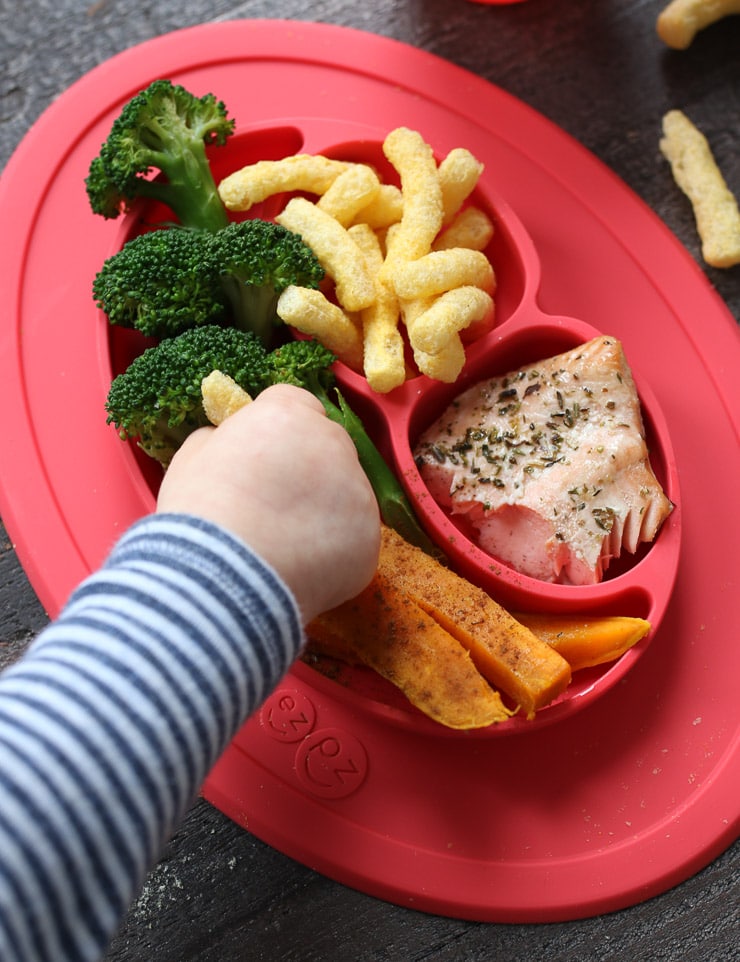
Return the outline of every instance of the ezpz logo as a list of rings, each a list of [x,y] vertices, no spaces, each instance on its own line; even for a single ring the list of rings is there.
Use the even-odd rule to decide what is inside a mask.
[[[312,702],[303,694],[294,690],[281,690],[273,693],[263,705],[260,715],[263,728],[276,740],[286,742],[298,742],[313,730],[316,719],[316,711]]]
[[[295,774],[302,786],[313,794],[325,798],[342,798],[354,792],[365,780],[368,765],[367,754],[363,744],[352,734],[338,727],[316,728],[317,712],[313,702],[304,694],[296,690],[283,689],[275,692],[265,703],[260,713],[261,726],[268,735],[277,741],[296,744],[294,763]]]

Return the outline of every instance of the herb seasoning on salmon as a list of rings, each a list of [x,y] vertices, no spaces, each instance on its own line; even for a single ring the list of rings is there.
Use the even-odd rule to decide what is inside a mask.
[[[480,548],[522,573],[547,582],[580,585],[599,583],[611,561],[625,550],[633,554],[641,542],[651,542],[673,507],[651,469],[637,391],[620,342],[611,336],[600,336],[570,351],[480,383],[462,393],[419,440],[414,453],[419,470],[433,497],[453,515],[464,515],[474,528]]]

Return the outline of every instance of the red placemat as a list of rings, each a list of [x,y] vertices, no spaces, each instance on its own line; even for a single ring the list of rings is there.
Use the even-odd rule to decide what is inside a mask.
[[[126,226],[90,215],[82,181],[122,102],[157,76],[168,77],[199,93],[214,90],[255,144],[298,141],[308,153],[383,135],[396,125],[414,126],[442,150],[463,144],[484,160],[491,189],[510,206],[537,256],[526,264],[525,286],[542,313],[576,318],[621,338],[631,362],[657,399],[670,432],[681,488],[682,548],[675,589],[654,640],[631,669],[597,701],[571,718],[509,738],[467,737],[409,723],[391,706],[367,702],[300,665],[236,738],[205,784],[205,797],[270,844],[346,884],[415,908],[482,920],[545,921],[585,916],[630,905],[677,883],[711,860],[738,835],[738,733],[736,617],[738,517],[734,497],[739,468],[736,324],[697,266],[664,226],[616,177],[569,137],[507,93],[434,56],[380,37],[326,25],[271,20],[210,24],[171,34],[125,52],[84,77],[53,104],[25,138],[0,179],[0,210],[22,240],[0,265],[0,287],[7,310],[0,334],[4,450],[0,507],[22,562],[44,605],[55,614],[74,585],[100,562],[118,533],[153,505],[152,492],[130,448],[119,442],[101,414],[112,371],[107,325],[91,303],[90,284],[104,257],[120,247]]]

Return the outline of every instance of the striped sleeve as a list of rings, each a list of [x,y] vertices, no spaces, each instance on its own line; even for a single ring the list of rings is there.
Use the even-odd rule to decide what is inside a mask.
[[[269,693],[297,655],[303,639],[297,606],[288,589],[271,569],[226,531],[191,517],[156,514],[134,525],[115,547],[105,565],[82,584],[59,617],[0,680],[0,958],[22,962],[83,962],[100,957],[161,849],[194,798],[206,774],[239,726]]]

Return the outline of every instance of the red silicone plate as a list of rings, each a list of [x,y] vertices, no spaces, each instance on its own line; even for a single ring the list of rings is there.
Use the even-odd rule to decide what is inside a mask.
[[[349,885],[416,908],[483,920],[542,921],[579,917],[619,908],[657,893],[703,866],[737,836],[737,714],[733,680],[739,659],[732,635],[736,581],[734,483],[738,470],[737,332],[733,320],[687,253],[633,194],[580,146],[527,107],[478,78],[414,48],[355,31],[309,23],[244,21],[194,27],[132,49],[94,70],[55,102],[22,143],[0,181],[0,208],[26,240],[2,262],[0,284],[10,320],[0,335],[0,374],[6,387],[2,512],[30,579],[49,612],[56,613],[73,586],[100,562],[116,535],[153,504],[152,480],[129,447],[120,443],[101,415],[110,377],[132,346],[110,339],[106,323],[91,304],[90,283],[103,258],[121,246],[132,225],[90,216],[82,179],[121,104],[157,76],[169,77],[199,93],[212,90],[227,103],[240,131],[233,146],[214,156],[217,177],[250,159],[296,151],[356,151],[400,124],[420,129],[440,153],[464,144],[487,164],[481,189],[499,224],[499,327],[471,354],[471,368],[482,371],[490,357],[536,356],[537,344],[569,346],[600,330],[621,338],[637,378],[661,478],[679,505],[653,548],[584,598],[557,589],[552,603],[608,607],[622,602],[660,625],[651,643],[586,684],[551,723],[518,729],[513,738],[448,733],[411,715],[383,691],[346,689],[301,664],[236,738],[204,785],[206,797],[265,841]],[[419,491],[406,462],[409,441],[436,404],[423,392],[400,408],[392,397],[373,408],[376,428],[413,494]],[[537,588],[502,572],[500,588],[532,599]],[[74,242],[59,248],[60,232]]]
[[[642,655],[663,619],[674,582],[679,556],[681,517],[678,477],[668,429],[654,395],[640,382],[641,399],[652,463],[675,509],[654,543],[610,565],[602,585],[580,588],[548,584],[528,578],[479,550],[466,531],[449,519],[429,494],[415,463],[413,450],[416,437],[469,384],[577,346],[600,332],[576,318],[546,315],[536,303],[541,271],[537,252],[515,211],[495,192],[495,176],[483,174],[472,201],[495,221],[494,238],[487,251],[497,275],[495,326],[467,346],[465,370],[453,384],[411,375],[403,386],[383,396],[370,390],[365,378],[339,362],[336,366],[339,385],[405,484],[423,524],[461,574],[475,582],[512,611],[632,615],[649,621],[654,631],[615,663],[576,673],[568,689],[529,720],[523,713],[475,733],[490,738],[539,728],[579,711],[617,683]],[[225,150],[214,151],[213,166],[228,172],[256,160],[304,151],[308,142],[314,152],[374,166],[387,181],[398,179],[382,153],[383,131],[335,118],[318,126],[314,119],[238,132]],[[350,697],[356,705],[419,731],[431,726],[394,688],[368,670],[314,659],[313,666],[332,673],[335,698]],[[112,374],[119,373],[146,344],[144,339],[124,329],[104,325],[110,342]],[[166,221],[170,211],[144,203],[120,222],[115,245],[117,249],[146,225]],[[273,216],[285,206],[289,195],[280,194],[238,216]],[[158,466],[136,451],[138,464],[154,493],[162,476]]]

